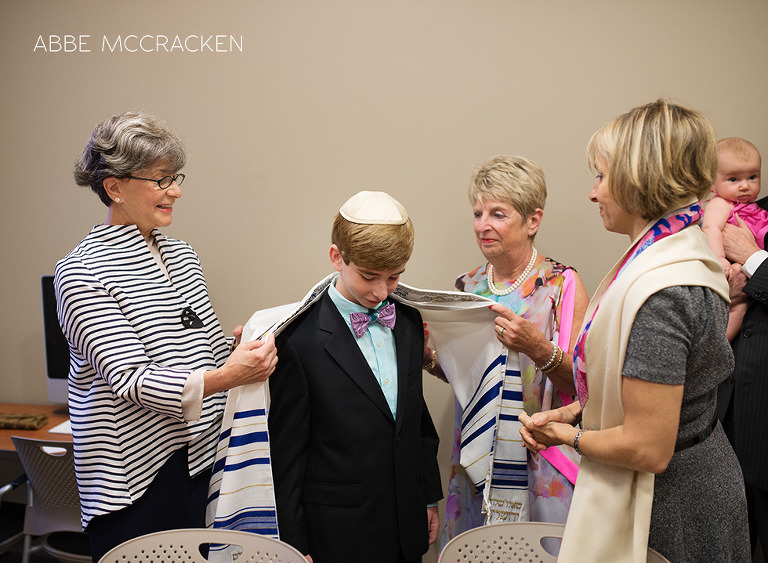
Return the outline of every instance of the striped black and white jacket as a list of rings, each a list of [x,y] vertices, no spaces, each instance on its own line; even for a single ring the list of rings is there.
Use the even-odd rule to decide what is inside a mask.
[[[139,499],[164,463],[178,449],[188,444],[190,474],[194,476],[212,465],[226,396],[225,392],[204,398],[200,421],[185,422],[182,412],[182,393],[186,379],[193,370],[221,367],[228,355],[228,343],[212,307],[198,257],[189,245],[152,231],[169,278],[162,271],[135,225],[99,225],[55,267],[55,285],[59,320],[70,345],[69,404],[75,451],[75,464],[82,510],[82,523],[85,528],[92,517],[118,510]],[[198,329],[181,323],[184,310],[192,310],[203,323]]]

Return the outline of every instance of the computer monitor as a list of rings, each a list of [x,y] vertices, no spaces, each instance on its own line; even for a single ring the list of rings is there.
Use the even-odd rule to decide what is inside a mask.
[[[57,314],[57,305],[54,291],[53,276],[47,275],[41,277],[42,293],[42,301],[46,357],[48,400],[53,403],[67,404],[67,389],[70,360],[68,343],[59,324]]]

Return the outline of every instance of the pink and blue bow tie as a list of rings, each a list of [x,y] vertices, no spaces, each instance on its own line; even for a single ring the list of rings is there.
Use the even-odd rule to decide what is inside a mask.
[[[350,317],[353,330],[358,339],[366,332],[370,322],[376,322],[390,329],[394,329],[396,316],[395,305],[391,302],[376,310],[371,310],[367,313],[351,313]]]

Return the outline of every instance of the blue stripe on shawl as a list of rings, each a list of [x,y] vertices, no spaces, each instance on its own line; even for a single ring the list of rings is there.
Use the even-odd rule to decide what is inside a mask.
[[[488,430],[494,428],[496,424],[495,418],[491,417],[484,425],[474,432],[464,440],[463,440],[461,444],[461,448],[463,448],[469,443],[482,434]]]
[[[235,420],[240,419],[257,416],[263,416],[267,413],[265,409],[255,409],[252,410],[236,412],[233,417]]]
[[[527,473],[527,462],[508,462],[497,460],[494,463],[494,472],[499,471],[518,471],[522,473]]]
[[[475,400],[477,395],[483,387],[482,383],[491,371],[498,367],[501,363],[506,362],[506,355],[500,355],[490,364],[484,372],[476,389],[475,393],[469,400],[466,404],[472,404]]]
[[[269,456],[265,457],[249,459],[239,463],[227,464],[224,469],[225,472],[234,471],[243,468],[255,465],[267,465],[271,462]]]
[[[267,431],[259,431],[257,432],[253,432],[240,436],[234,436],[230,438],[229,445],[230,448],[255,443],[259,442],[268,443],[268,435]]]
[[[492,480],[491,480],[492,486],[527,487],[528,481],[528,469],[526,463],[512,462],[503,462],[499,460],[494,461]]]
[[[233,515],[226,518],[219,518],[214,523],[214,528],[223,528],[244,531],[252,531],[264,535],[277,535],[277,522],[276,511],[272,508],[255,508],[241,511]]]
[[[502,382],[500,381],[489,389],[478,399],[478,403],[473,406],[470,411],[465,414],[462,424],[462,429],[476,417],[479,411],[480,411],[489,403],[497,399],[502,388]]]
[[[212,475],[216,475],[219,471],[223,471],[223,469],[226,463],[226,456],[224,456],[217,460],[216,460],[212,469]]]
[[[502,400],[523,401],[523,396],[522,391],[507,389],[502,392]]]

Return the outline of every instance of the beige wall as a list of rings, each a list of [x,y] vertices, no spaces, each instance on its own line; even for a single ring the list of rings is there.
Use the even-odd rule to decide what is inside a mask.
[[[415,286],[450,289],[456,275],[483,262],[474,242],[465,190],[473,165],[497,153],[523,154],[541,163],[547,175],[549,198],[537,244],[540,251],[579,269],[590,293],[628,241],[603,230],[597,211],[586,198],[593,181],[584,163],[584,147],[592,131],[622,111],[660,96],[674,98],[709,114],[721,136],[742,135],[768,151],[768,33],[768,4],[760,0],[542,1],[221,1],[86,1],[0,0],[0,124],[0,170],[3,291],[0,297],[0,357],[3,367],[0,401],[46,402],[39,279],[106,214],[95,196],[73,184],[72,169],[95,123],[106,116],[139,107],[163,116],[187,140],[190,156],[184,192],[168,234],[191,242],[201,257],[215,307],[226,330],[245,321],[254,310],[295,300],[328,271],[329,220],[343,200],[360,189],[383,189],[400,199],[412,215],[417,231],[416,249],[403,281]],[[131,35],[242,35],[243,52],[101,53],[102,38]],[[441,458],[447,476],[453,404],[449,387],[428,379],[425,392],[443,439]],[[34,50],[39,35],[89,35],[84,41],[91,53]]]

